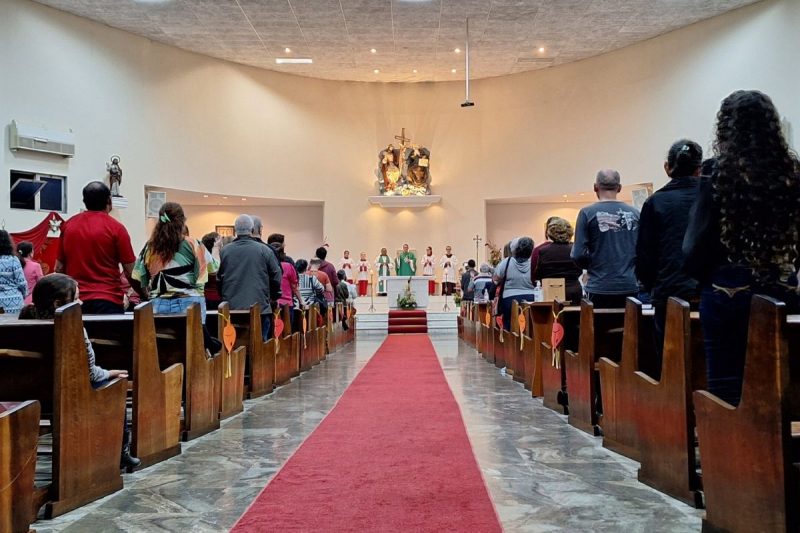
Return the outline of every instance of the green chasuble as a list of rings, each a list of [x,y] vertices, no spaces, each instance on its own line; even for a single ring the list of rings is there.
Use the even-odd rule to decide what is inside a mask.
[[[395,262],[397,276],[412,276],[416,274],[416,256],[411,252],[401,252]]]

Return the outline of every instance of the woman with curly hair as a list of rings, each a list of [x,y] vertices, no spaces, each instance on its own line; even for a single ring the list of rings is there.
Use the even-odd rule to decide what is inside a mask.
[[[579,304],[582,296],[582,290],[579,280],[583,270],[578,268],[570,257],[572,246],[571,242],[574,232],[572,225],[565,219],[558,217],[551,217],[548,221],[546,236],[549,242],[546,246],[539,247],[538,257],[534,265],[532,258],[534,280],[541,281],[545,279],[559,278],[564,279],[566,301],[575,305]]]
[[[149,240],[140,253],[134,267],[133,279],[141,283],[153,305],[154,312],[161,314],[177,314],[185,312],[192,303],[200,304],[202,315],[202,321],[205,325],[206,307],[204,287],[208,278],[209,268],[208,253],[204,245],[185,234],[186,219],[182,206],[173,202],[164,203],[159,212],[159,218]]]
[[[13,241],[9,233],[4,230],[0,230],[0,309],[7,314],[18,314],[24,305],[24,299],[28,293],[28,289],[22,266],[15,253]]]
[[[708,390],[732,405],[739,404],[744,369],[751,295],[755,293],[768,295],[784,301],[792,312],[798,307],[795,266],[798,258],[797,244],[800,231],[800,167],[782,135],[779,115],[770,98],[759,91],[736,91],[723,101],[717,117],[716,139],[714,146],[717,164],[710,178],[702,180],[683,244],[686,271],[699,281],[701,289],[700,312],[707,363]]]

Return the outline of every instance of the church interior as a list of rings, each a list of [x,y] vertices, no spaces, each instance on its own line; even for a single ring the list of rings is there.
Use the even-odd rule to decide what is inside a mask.
[[[776,110],[775,131],[793,162],[798,148],[800,0],[1,0],[0,5],[0,172],[11,178],[0,189],[0,533],[108,531],[554,531],[706,532],[800,531],[795,364],[800,314],[759,276],[715,289],[748,292],[738,402],[715,397],[705,307],[705,280],[693,281],[693,292],[658,295],[640,274],[645,219],[661,192],[676,182],[675,163],[698,146],[693,177],[710,183],[709,202],[721,202],[720,170],[700,171],[700,159],[728,168],[720,108],[739,90],[766,94]],[[69,270],[79,218],[96,211],[86,200],[93,182],[110,194],[105,212],[128,237],[136,260],[112,259],[127,311],[116,316],[88,310],[95,289]],[[17,256],[20,242],[30,241],[44,277],[56,272],[76,278],[74,294],[43,315],[33,283],[22,296],[39,314],[26,323],[24,307],[4,309],[4,232]],[[586,220],[597,205],[613,201],[640,222],[633,290],[612,291],[618,303],[603,306],[595,247],[632,229],[628,218]],[[262,237],[282,288],[241,304],[231,294],[236,242],[258,240]],[[157,237],[175,222],[178,208],[184,236],[175,241],[199,265],[194,272],[163,275],[151,260]],[[564,242],[578,297],[560,274],[534,279],[534,263],[558,237],[550,224],[556,218],[569,228]],[[217,273],[218,299],[174,310],[180,299]],[[85,378],[87,348],[102,368],[124,369],[99,383]],[[741,171],[750,189],[737,189],[737,199],[781,203],[784,193],[754,194],[753,177]],[[536,286],[510,293],[514,257],[528,253],[521,280]],[[86,265],[109,256],[99,240],[81,243]],[[745,245],[723,229],[709,245],[715,250]],[[698,202],[681,208],[684,233],[699,213]],[[142,463],[118,469],[119,446]],[[260,284],[263,260],[238,282]],[[654,258],[661,277],[671,258]],[[594,240],[582,257],[574,243]],[[179,260],[178,252],[163,259],[163,270]],[[689,254],[682,232],[675,252]]]

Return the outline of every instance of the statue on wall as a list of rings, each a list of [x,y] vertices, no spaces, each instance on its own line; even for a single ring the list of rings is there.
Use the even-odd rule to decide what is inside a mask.
[[[115,155],[111,157],[110,163],[107,163],[107,170],[112,197],[121,197],[120,191],[120,187],[122,179],[122,170],[119,165],[120,161],[120,157]]]
[[[430,187],[431,178],[430,171],[430,153],[428,149],[412,143],[410,138],[405,136],[405,130],[403,127],[401,135],[395,137],[399,142],[398,146],[391,144],[379,153],[376,173],[380,194],[384,196],[422,196],[431,194]]]

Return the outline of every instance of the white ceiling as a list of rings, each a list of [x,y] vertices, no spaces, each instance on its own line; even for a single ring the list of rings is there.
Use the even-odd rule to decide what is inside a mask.
[[[445,81],[464,78],[464,53],[454,53],[456,47],[464,48],[465,20],[470,17],[472,78],[494,77],[567,63],[618,49],[761,0],[35,0],[40,3],[184,49],[251,66],[333,80],[378,81],[384,82]],[[275,57],[311,57],[313,65],[276,65]]]
[[[225,195],[216,193],[191,191],[154,186],[147,186],[145,191],[161,191],[166,192],[167,201],[180,203],[182,205],[209,206],[223,206],[227,207],[236,206],[257,206],[261,207],[270,206],[323,206],[323,201],[310,201],[235,195]]]

